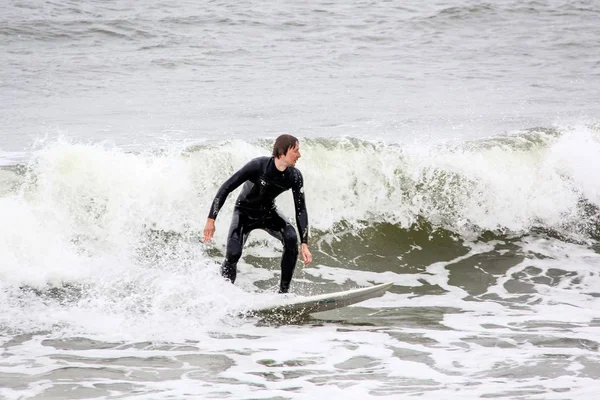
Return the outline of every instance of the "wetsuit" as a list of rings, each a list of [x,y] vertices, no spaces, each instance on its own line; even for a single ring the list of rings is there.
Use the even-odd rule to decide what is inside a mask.
[[[242,253],[242,249],[250,232],[255,229],[262,229],[280,240],[284,247],[281,263],[281,270],[280,293],[287,293],[290,285],[298,255],[298,237],[292,224],[276,209],[275,198],[288,189],[292,189],[295,206],[297,227],[300,234],[301,243],[308,243],[308,221],[303,188],[303,179],[299,170],[294,167],[289,167],[282,171],[277,170],[273,157],[260,157],[252,160],[233,175],[220,187],[213,201],[208,217],[215,220],[228,195],[245,182],[241,192],[237,198],[228,236],[226,256],[221,268],[221,274],[233,283],[236,277],[237,263]]]

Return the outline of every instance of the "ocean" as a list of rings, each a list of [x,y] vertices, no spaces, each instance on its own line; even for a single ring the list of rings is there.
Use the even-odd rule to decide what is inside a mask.
[[[600,6],[597,1],[477,1],[473,0],[309,2],[193,1],[5,0],[0,18],[0,289],[0,398],[5,399],[523,399],[594,399],[600,391]],[[299,137],[302,156],[297,165],[304,177],[314,263],[297,266],[289,297],[326,293],[394,281],[385,296],[297,321],[266,321],[243,313],[257,304],[277,300],[281,244],[263,232],[251,233],[233,286],[218,274],[236,192],[231,194],[219,216],[213,243],[200,241],[212,198],[223,181],[253,157],[269,155],[274,138],[284,132]],[[295,222],[291,192],[278,197],[278,207]]]

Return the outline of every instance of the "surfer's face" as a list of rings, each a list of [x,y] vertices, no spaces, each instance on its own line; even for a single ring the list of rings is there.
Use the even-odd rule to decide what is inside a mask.
[[[295,166],[295,165],[297,161],[301,156],[299,148],[299,143],[296,143],[293,147],[289,148],[287,152],[283,157],[283,161],[285,162],[287,166]]]

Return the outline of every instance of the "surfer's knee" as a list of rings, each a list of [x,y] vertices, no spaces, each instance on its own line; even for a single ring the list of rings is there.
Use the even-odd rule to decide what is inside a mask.
[[[297,252],[298,250],[298,237],[295,229],[292,225],[288,225],[284,228],[283,233],[283,238],[282,239],[284,247],[287,249],[293,250]]]
[[[236,264],[240,258],[242,254],[242,246],[240,242],[234,239],[230,239],[228,242],[226,253],[226,261],[231,264]]]

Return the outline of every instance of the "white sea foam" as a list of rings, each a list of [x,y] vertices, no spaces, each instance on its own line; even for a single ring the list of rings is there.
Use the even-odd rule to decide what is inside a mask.
[[[538,133],[537,144],[524,149],[519,148],[519,135],[500,143],[482,141],[471,146],[402,147],[347,139],[309,140],[302,143],[303,156],[297,165],[304,174],[310,223],[316,229],[328,231],[343,221],[358,227],[378,220],[409,227],[419,216],[449,229],[467,232],[474,226],[484,229],[507,229],[519,232],[538,226],[561,230],[582,220],[579,206],[582,199],[596,206],[600,205],[600,184],[593,173],[600,167],[600,146],[595,131],[580,127],[556,137]],[[8,214],[21,213],[25,223],[22,232],[47,230],[36,234],[71,240],[75,236],[93,238],[97,243],[88,243],[87,251],[113,246],[127,247],[147,229],[188,233],[201,231],[213,197],[222,182],[252,157],[269,154],[269,143],[234,141],[203,145],[182,154],[179,145],[164,152],[133,154],[108,146],[73,144],[60,140],[40,150],[30,166],[33,183],[18,196],[9,196]],[[233,193],[217,221],[216,244],[223,247],[230,213],[237,193]],[[284,193],[277,202],[293,221],[293,203],[290,195]],[[35,226],[35,220],[43,221],[44,227]]]

